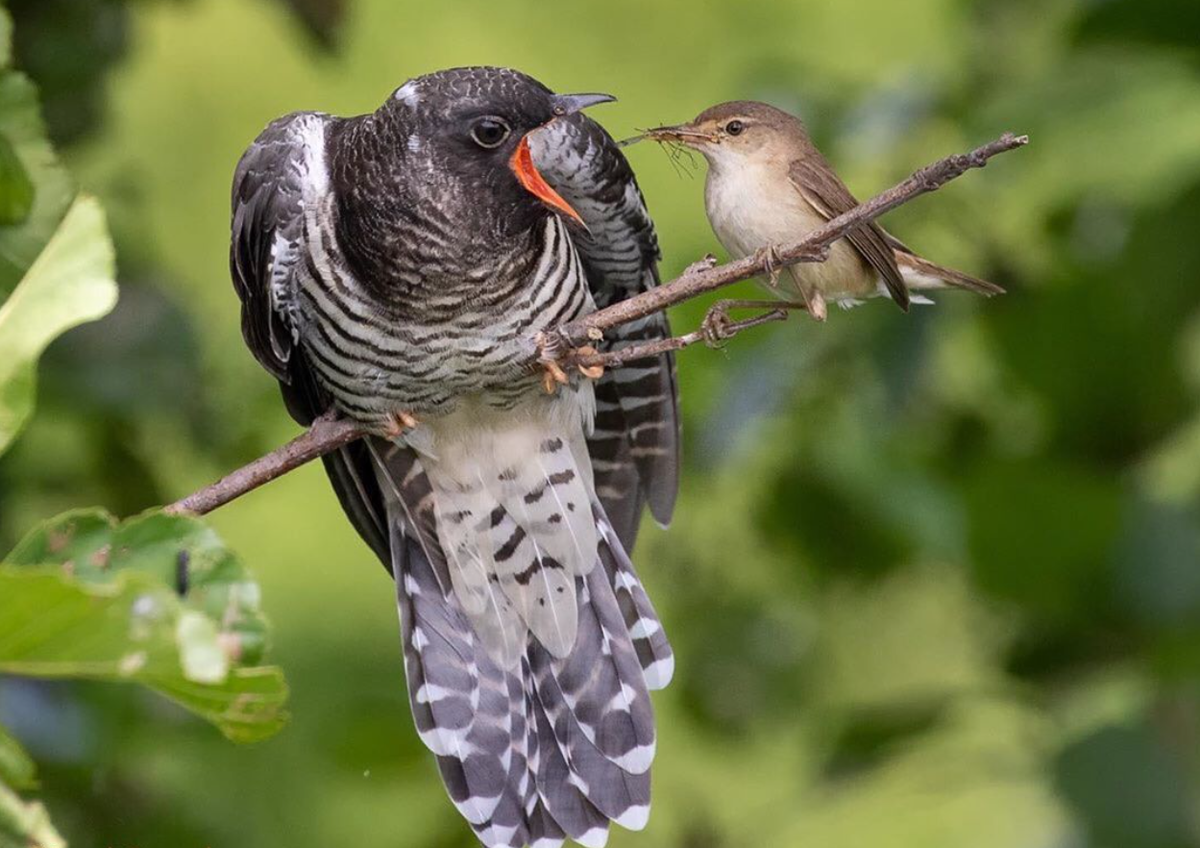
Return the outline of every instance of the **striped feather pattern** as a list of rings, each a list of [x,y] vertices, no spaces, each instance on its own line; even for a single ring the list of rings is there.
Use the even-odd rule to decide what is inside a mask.
[[[657,614],[632,564],[607,516],[596,509],[595,518],[603,544],[599,548],[601,561],[614,591],[617,604],[644,675],[648,690],[664,689],[673,677],[675,661],[672,650]]]
[[[453,591],[445,592],[408,521],[409,511],[392,499],[389,509],[396,580],[410,702],[420,738],[433,751],[453,802],[487,846],[560,845],[566,836],[585,845],[603,845],[610,820],[630,829],[641,829],[648,819],[650,795],[649,768],[656,744],[649,690],[651,670],[630,632],[631,613],[638,631],[661,634],[661,627],[644,597],[640,584],[624,557],[605,537],[611,534],[598,501],[592,505],[606,530],[597,541],[597,558],[606,565],[574,578],[579,605],[579,637],[568,657],[555,657],[536,639],[528,637],[522,657],[508,668],[502,668],[480,638]],[[654,648],[670,656],[665,639],[658,638]]]
[[[234,286],[242,304],[242,332],[248,347],[267,370],[284,383],[290,382],[289,361],[298,333],[295,319],[293,278],[303,261],[305,243],[303,201],[307,184],[324,179],[320,174],[310,174],[309,147],[323,138],[330,116],[314,113],[293,113],[273,121],[247,150],[238,164],[233,181],[230,264]]]
[[[538,387],[538,379],[523,368],[529,352],[524,339],[592,309],[590,294],[579,283],[582,271],[563,222],[557,217],[547,217],[541,228],[532,278],[512,287],[502,308],[487,301],[474,302],[466,290],[458,291],[459,310],[440,324],[430,325],[428,316],[415,317],[401,308],[389,314],[376,307],[367,288],[359,284],[339,255],[336,242],[328,239],[310,240],[310,259],[297,280],[303,334],[309,358],[321,381],[341,408],[366,423],[386,427],[391,413],[399,409],[416,415],[449,413],[463,396],[483,393],[494,406],[509,410]],[[327,232],[329,209],[323,214],[309,210],[308,231]]]
[[[571,401],[585,408],[591,396],[586,384],[555,399],[536,397],[509,414],[469,408],[426,425],[430,431],[421,461],[432,486],[439,546],[445,555],[455,595],[493,658],[502,668],[509,669],[522,657],[529,632],[555,657],[569,656],[576,642],[578,607],[574,579],[595,567],[597,530],[590,508],[592,497],[581,423],[587,412],[577,411],[573,419],[564,408]]]

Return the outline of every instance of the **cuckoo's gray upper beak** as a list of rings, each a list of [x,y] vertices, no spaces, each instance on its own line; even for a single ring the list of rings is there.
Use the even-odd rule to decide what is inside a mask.
[[[583,94],[558,94],[552,96],[553,108],[556,116],[563,116],[575,113],[597,104],[616,101],[616,97],[608,94],[596,93],[587,93]]]

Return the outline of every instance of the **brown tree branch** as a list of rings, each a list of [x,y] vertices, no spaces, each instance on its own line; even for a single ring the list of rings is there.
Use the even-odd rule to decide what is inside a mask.
[[[968,153],[948,157],[919,170],[903,182],[836,218],[801,240],[719,266],[711,255],[690,266],[675,280],[612,305],[529,340],[531,367],[548,362],[555,365],[619,367],[630,361],[680,349],[702,341],[716,343],[746,329],[786,318],[784,310],[774,310],[737,322],[726,322],[714,334],[710,314],[703,327],[683,335],[598,353],[577,350],[601,339],[605,330],[634,321],[712,291],[798,262],[823,262],[828,256],[830,246],[851,230],[923,194],[931,192],[973,168],[983,167],[991,157],[1027,144],[1028,136],[1005,135]],[[166,507],[167,512],[205,514],[270,481],[318,457],[338,449],[367,434],[362,428],[329,412],[316,419],[309,430],[283,446],[232,473],[213,484]]]
[[[315,419],[309,429],[291,441],[202,489],[166,507],[164,511],[174,514],[180,513],[205,514],[323,455],[345,446],[366,434],[359,425],[337,417],[333,410]]]

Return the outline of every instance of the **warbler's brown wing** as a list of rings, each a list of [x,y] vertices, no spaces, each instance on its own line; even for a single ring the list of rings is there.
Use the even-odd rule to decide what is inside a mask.
[[[306,146],[323,142],[325,127],[337,119],[320,113],[298,112],[274,120],[247,149],[238,164],[232,186],[230,267],[234,287],[242,303],[242,331],[248,347],[265,369],[278,380],[288,411],[304,427],[333,405],[326,391],[319,385],[300,344],[293,312],[298,274],[303,273],[308,251],[305,229],[304,188]],[[390,570],[392,560],[383,494],[380,490],[367,441],[357,441],[321,458],[339,499],[355,528]],[[410,452],[400,452],[391,463],[414,459]],[[407,468],[398,470],[394,479],[408,480]]]
[[[789,174],[792,183],[810,205],[823,217],[830,220],[854,208],[859,203],[821,154],[814,149],[792,163]],[[909,306],[909,294],[897,264],[893,249],[884,230],[873,221],[850,230],[846,238],[864,260],[878,272],[893,300],[906,312]]]

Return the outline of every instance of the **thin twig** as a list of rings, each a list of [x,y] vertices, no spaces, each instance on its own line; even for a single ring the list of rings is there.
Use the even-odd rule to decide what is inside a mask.
[[[612,305],[529,340],[531,368],[539,362],[557,365],[618,367],[630,361],[677,350],[704,341],[714,345],[746,329],[787,318],[783,310],[772,310],[742,321],[724,323],[716,335],[708,319],[702,328],[683,335],[599,353],[584,353],[577,350],[602,338],[604,331],[647,316],[706,293],[796,262],[823,262],[828,256],[830,246],[855,228],[925,193],[931,192],[973,168],[983,167],[991,157],[1027,144],[1028,137],[1007,134],[968,153],[948,157],[918,171],[903,182],[838,217],[800,241],[719,266],[711,255],[691,265],[675,280]],[[307,431],[290,442],[203,489],[166,507],[167,512],[205,514],[316,458],[340,448],[367,434],[363,428],[330,412],[318,417]]]
[[[769,323],[787,320],[788,314],[786,309],[763,307],[768,311],[740,321],[723,321],[718,325],[714,319],[723,318],[729,304],[736,306],[737,302],[721,301],[709,309],[699,329],[679,336],[628,345],[624,347],[600,352],[586,353],[578,349],[566,358],[570,365],[586,368],[594,367],[611,368],[620,367],[630,362],[680,350],[695,344],[703,342],[710,347],[716,348],[743,331]]]
[[[204,488],[166,507],[165,511],[172,514],[187,513],[203,515],[321,456],[346,445],[366,434],[358,424],[337,417],[335,412],[331,411],[316,418],[308,430],[289,442]]]

